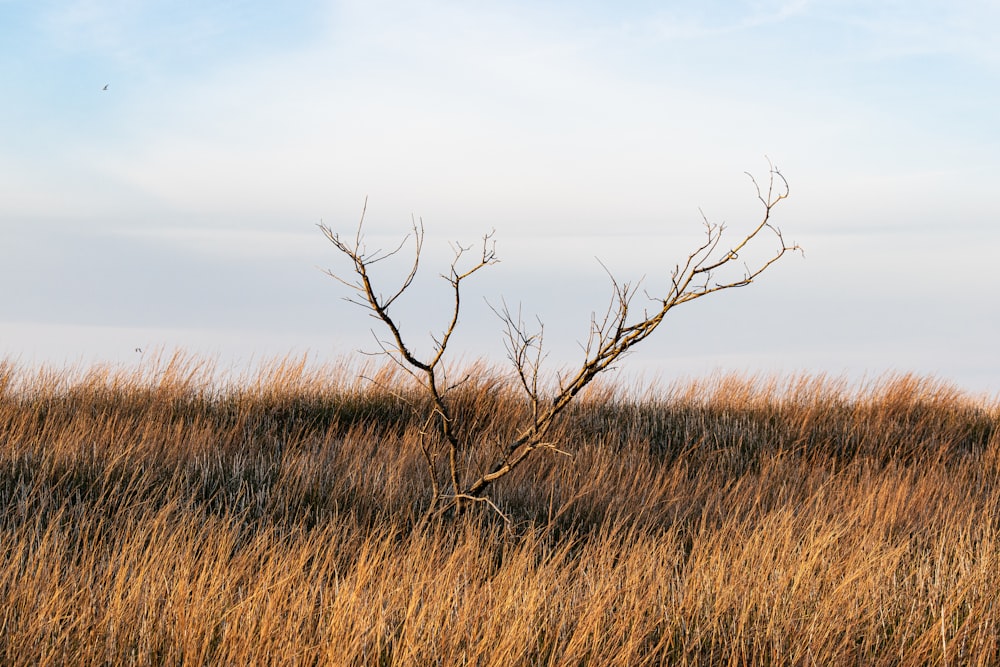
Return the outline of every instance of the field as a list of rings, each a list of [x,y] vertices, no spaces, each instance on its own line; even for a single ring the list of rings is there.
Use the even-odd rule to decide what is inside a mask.
[[[421,522],[429,497],[418,440],[421,423],[386,385],[408,393],[405,377],[378,369],[382,385],[366,384],[348,364],[316,368],[294,360],[276,362],[254,377],[223,379],[209,363],[179,355],[139,369],[30,369],[0,362],[0,663],[7,665],[996,665],[1000,661],[1000,406],[926,377],[892,376],[859,387],[825,377],[718,377],[632,391],[606,385],[584,394],[557,429],[562,453],[547,452],[503,480],[492,496],[511,524],[483,504],[458,517]],[[457,395],[459,414],[474,418],[467,437],[487,449],[524,409],[500,372],[481,366]]]

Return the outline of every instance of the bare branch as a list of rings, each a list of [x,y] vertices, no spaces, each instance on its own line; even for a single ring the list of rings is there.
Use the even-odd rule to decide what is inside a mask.
[[[452,288],[454,301],[450,320],[440,340],[435,340],[436,348],[436,353],[428,365],[432,367],[436,366],[442,358],[458,321],[461,307],[461,282],[483,268],[500,262],[495,253],[494,231],[483,236],[482,256],[478,262],[463,272],[459,272],[458,265],[462,256],[469,248],[453,243],[454,258],[450,266],[449,274],[441,276],[448,281]]]
[[[469,380],[470,376],[449,384],[443,360],[458,323],[462,302],[462,282],[482,269],[498,262],[493,231],[483,236],[480,254],[470,262],[465,262],[473,247],[452,243],[453,259],[444,277],[452,294],[452,309],[439,336],[432,336],[434,350],[425,361],[413,355],[389,309],[412,285],[419,268],[425,235],[423,222],[412,218],[412,229],[394,249],[369,251],[365,245],[363,231],[367,199],[354,238],[346,241],[321,222],[320,231],[351,264],[348,278],[326,271],[352,292],[345,300],[364,308],[390,331],[389,341],[375,337],[380,350],[420,384],[428,400],[418,442],[431,485],[432,501],[425,517],[461,510],[465,504],[486,503],[509,524],[511,520],[485,494],[493,483],[509,474],[540,449],[570,456],[549,435],[565,410],[590,383],[655,331],[670,311],[677,306],[717,292],[749,285],[789,252],[802,252],[797,244],[788,244],[772,220],[772,210],[790,195],[787,180],[770,161],[766,186],[748,174],[764,212],[748,233],[732,242],[726,242],[726,225],[713,223],[701,212],[704,237],[700,244],[670,271],[663,293],[644,287],[645,277],[633,283],[621,281],[599,260],[611,283],[611,296],[602,316],[592,312],[581,364],[573,373],[557,372],[551,394],[543,391],[542,375],[544,326],[539,319],[537,330],[528,329],[519,306],[515,314],[503,299],[499,308],[489,305],[503,324],[504,345],[518,384],[530,406],[530,418],[519,424],[516,436],[504,444],[493,440],[493,464],[484,466],[463,441],[475,430],[468,422],[454,423],[451,392]],[[413,256],[409,272],[388,298],[374,289],[370,267],[401,252],[412,237]],[[740,258],[751,246],[758,247],[764,236],[777,242],[773,250],[757,261]],[[640,290],[649,302],[639,313],[633,302]],[[442,455],[447,455],[447,467],[438,464]],[[471,466],[483,466],[470,473]]]
[[[490,498],[461,493],[457,494],[441,496],[441,500],[449,500],[453,501],[451,505],[445,506],[441,511],[442,513],[451,509],[461,507],[460,501],[465,501],[477,503],[485,503],[503,520],[509,528],[512,524],[510,519]]]
[[[634,287],[628,283],[620,283],[608,270],[613,296],[602,319],[592,314],[589,334],[584,350],[584,361],[574,374],[559,377],[559,390],[543,412],[534,416],[531,424],[510,444],[504,457],[486,474],[481,476],[467,487],[467,494],[480,495],[494,481],[510,472],[533,451],[541,447],[547,433],[562,412],[595,377],[609,368],[633,347],[647,338],[662,322],[670,310],[679,305],[721,291],[749,285],[789,251],[802,251],[798,245],[788,245],[779,230],[770,223],[772,210],[789,195],[787,180],[769,160],[769,178],[766,195],[752,175],[751,180],[764,209],[762,217],[749,233],[719,255],[726,226],[712,223],[702,214],[705,236],[703,243],[687,256],[683,263],[676,265],[670,276],[669,289],[662,297],[650,297],[659,306],[655,312],[644,311],[641,318],[632,318],[631,304],[641,281]],[[712,277],[717,271],[738,261],[740,253],[759,237],[766,229],[778,240],[778,247],[769,257],[753,267],[743,262],[744,269],[740,278],[713,282]]]

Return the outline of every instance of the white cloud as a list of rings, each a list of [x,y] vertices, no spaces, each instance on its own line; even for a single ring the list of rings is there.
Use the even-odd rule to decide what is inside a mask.
[[[660,11],[633,23],[631,27],[640,33],[651,34],[661,39],[690,41],[713,37],[725,37],[778,23],[806,13],[812,4],[811,0],[777,0],[761,2],[733,2],[729,1],[717,2],[682,3]]]
[[[429,268],[445,260],[445,239],[471,241],[496,226],[503,263],[482,282],[483,294],[525,294],[571,343],[591,308],[603,306],[605,278],[592,258],[595,253],[632,278],[673,263],[699,232],[697,207],[736,230],[760,213],[743,169],[762,176],[767,153],[791,181],[792,197],[778,212],[778,222],[809,254],[773,282],[784,298],[805,294],[816,344],[802,359],[849,354],[821,326],[834,309],[845,334],[875,327],[850,345],[892,356],[900,321],[918,327],[919,298],[964,293],[970,297],[940,316],[957,319],[977,301],[995,301],[981,248],[993,247],[1000,208],[990,179],[997,170],[995,47],[986,41],[997,10],[984,3],[722,2],[672,4],[669,15],[652,6],[468,3],[336,2],[300,13],[285,8],[270,32],[265,3],[189,4],[81,1],[49,6],[49,37],[84,67],[119,66],[109,96],[87,87],[59,109],[50,104],[5,111],[0,195],[7,247],[19,249],[5,269],[38,277],[22,317],[141,325],[153,323],[258,330],[277,322],[305,333],[327,326],[312,311],[340,295],[314,268],[335,263],[313,225],[321,219],[339,229],[352,230],[367,194],[371,235],[389,237],[407,232],[411,212],[427,220]],[[55,238],[71,229],[63,245],[24,234],[34,220]],[[901,313],[890,321],[866,299],[875,295]],[[67,296],[54,272],[71,270],[80,275]],[[407,317],[420,323],[420,298],[437,293],[426,287]],[[936,234],[935,229],[978,235],[975,242]],[[691,329],[680,348],[689,355],[700,334]],[[755,341],[730,354],[753,358]],[[907,364],[919,354],[920,344],[909,341]],[[117,276],[102,279],[89,261]],[[940,327],[928,340],[951,340]],[[776,329],[799,326],[785,317]],[[990,318],[969,327],[994,327]]]

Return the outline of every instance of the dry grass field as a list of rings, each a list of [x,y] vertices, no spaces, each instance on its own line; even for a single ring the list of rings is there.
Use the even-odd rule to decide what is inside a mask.
[[[859,387],[823,377],[757,378],[721,377],[634,392],[604,385],[584,394],[557,429],[564,456],[551,451],[503,480],[491,496],[512,520],[511,526],[483,505],[457,518],[421,523],[429,497],[417,434],[421,424],[396,395],[362,381],[348,365],[317,368],[289,360],[272,364],[256,377],[222,380],[210,364],[180,355],[137,369],[36,370],[0,362],[0,664],[14,665],[1000,665],[1000,406],[932,380],[900,375]],[[494,447],[524,407],[499,373],[478,367],[478,380],[462,387],[457,410],[470,424],[464,436],[484,448]],[[405,378],[383,368],[380,380],[407,393]]]

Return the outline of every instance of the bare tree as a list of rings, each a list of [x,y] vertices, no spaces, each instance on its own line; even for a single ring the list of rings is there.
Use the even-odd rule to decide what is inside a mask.
[[[429,401],[421,437],[421,447],[429,476],[432,496],[427,515],[461,509],[466,503],[485,503],[504,515],[486,494],[494,483],[516,469],[538,451],[557,449],[549,437],[559,417],[589,383],[652,333],[675,306],[718,292],[748,285],[789,252],[802,250],[797,244],[789,245],[771,219],[774,208],[790,194],[787,181],[776,167],[771,163],[766,188],[747,172],[763,210],[760,221],[733,245],[722,245],[725,224],[711,223],[703,214],[704,242],[673,268],[664,294],[643,293],[647,303],[640,309],[634,305],[642,284],[621,283],[609,272],[613,295],[602,316],[592,315],[589,334],[584,347],[584,360],[575,372],[558,376],[555,386],[547,389],[541,378],[544,328],[529,330],[519,312],[513,313],[506,304],[494,309],[504,324],[505,346],[521,389],[530,407],[529,416],[513,438],[498,448],[492,464],[472,472],[462,455],[469,443],[463,442],[453,416],[448,394],[458,385],[448,384],[443,359],[459,319],[462,282],[481,269],[498,262],[492,232],[483,237],[480,250],[469,261],[471,246],[453,245],[454,257],[447,273],[442,275],[450,286],[453,304],[442,334],[435,338],[430,358],[420,359],[412,351],[389,310],[411,285],[418,271],[425,233],[422,221],[413,221],[412,231],[394,250],[368,250],[363,239],[364,210],[354,238],[345,239],[324,224],[318,225],[329,241],[352,262],[350,279],[328,270],[329,274],[354,292],[347,300],[366,309],[388,329],[392,339],[380,342],[382,351],[418,380]],[[413,257],[409,272],[396,290],[387,296],[376,290],[371,281],[372,266],[399,253],[412,238]],[[716,279],[724,270],[739,265],[739,255],[764,234],[777,242],[771,251],[753,265],[745,263],[734,277]],[[446,473],[439,473],[437,462],[442,450],[448,455]]]

